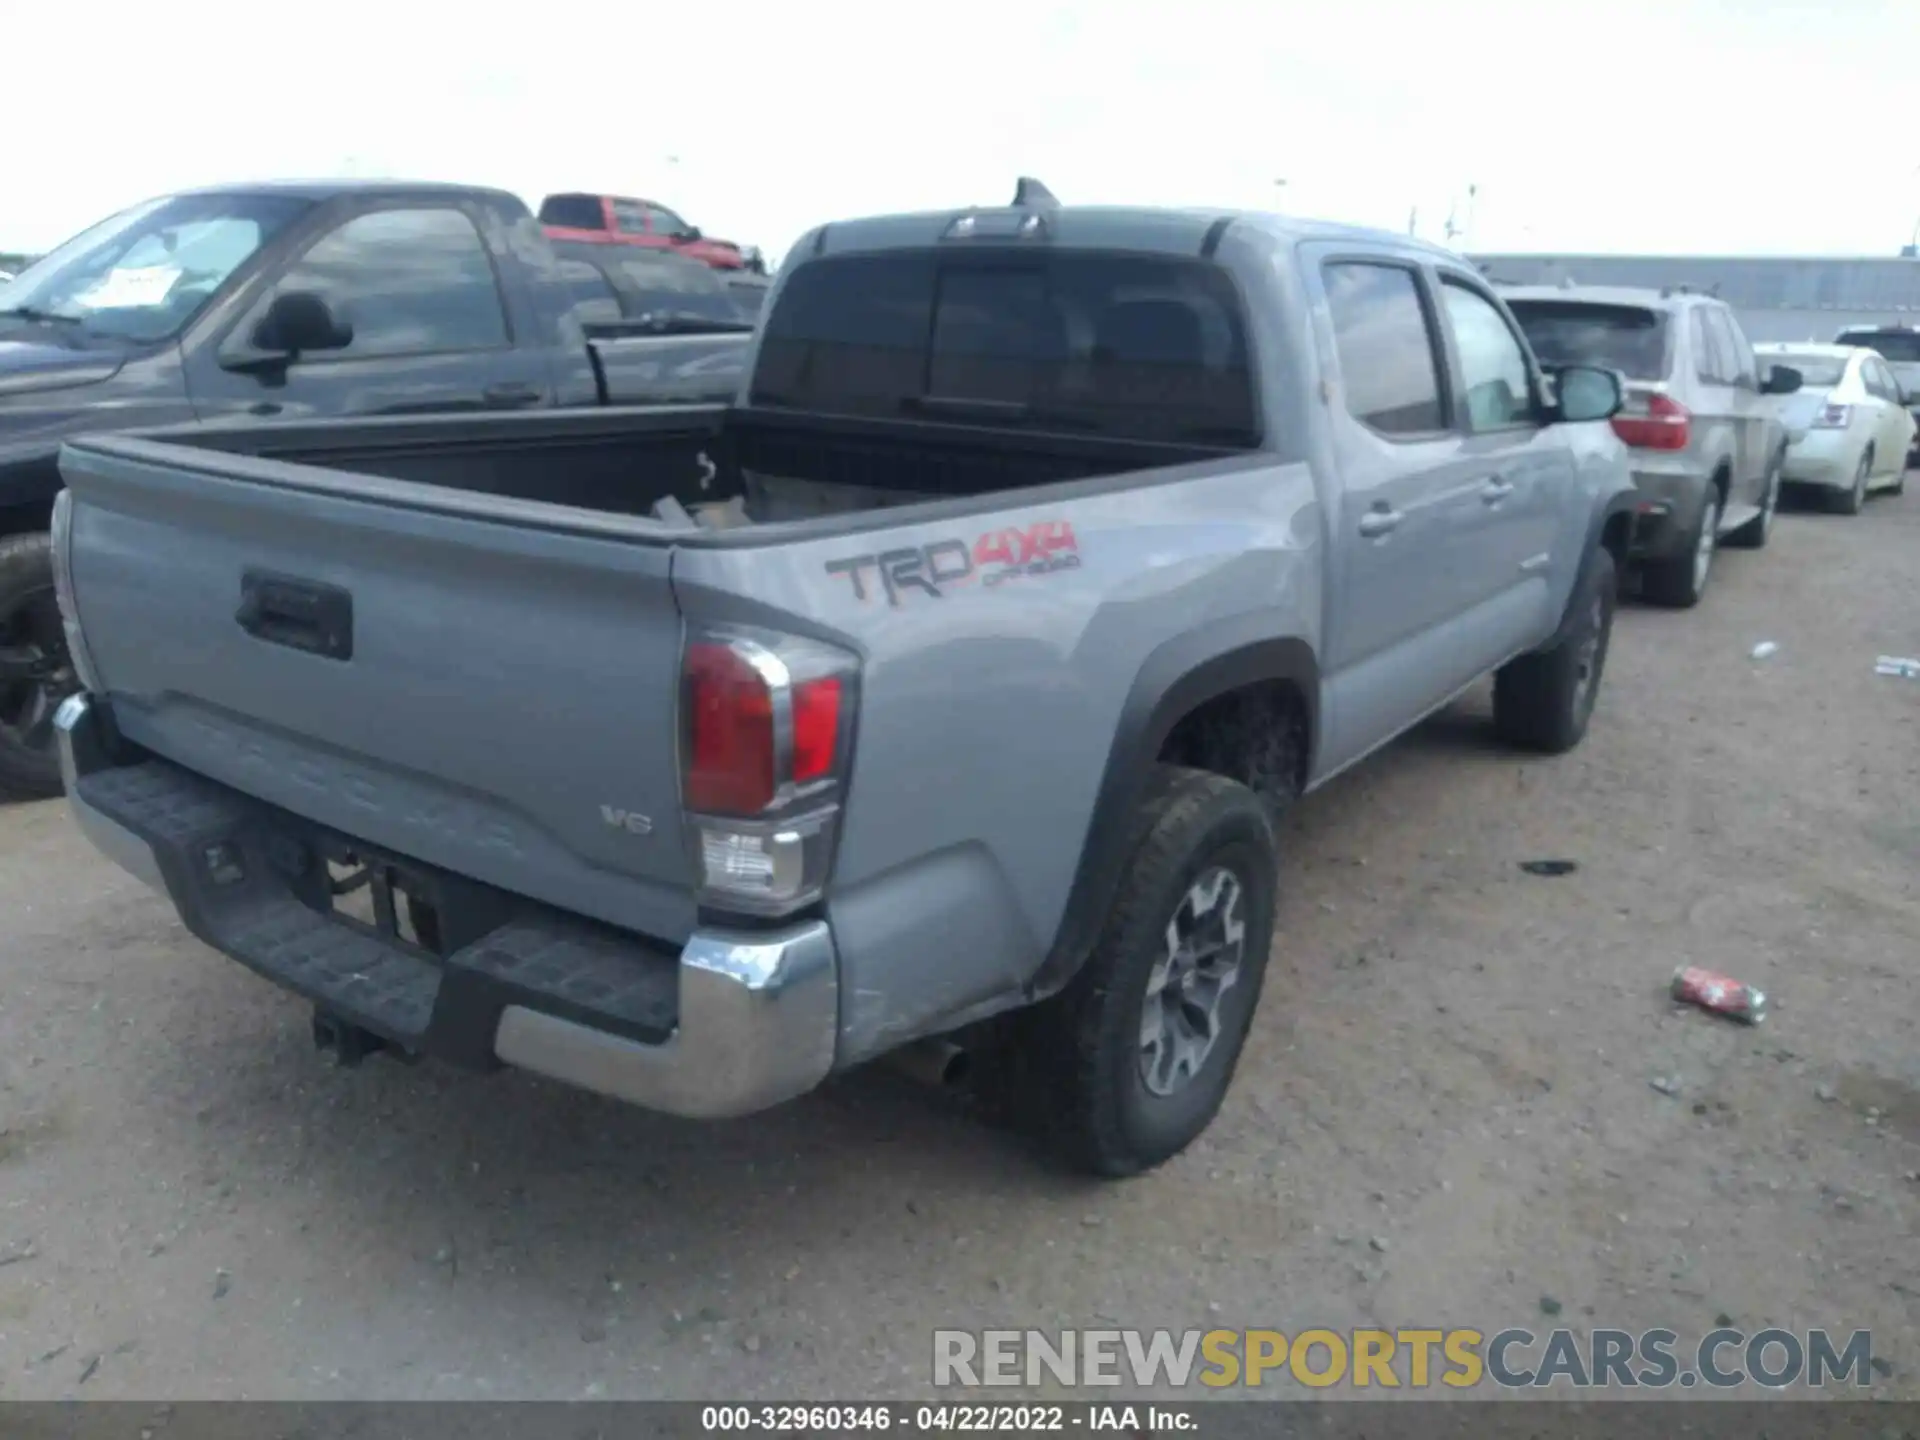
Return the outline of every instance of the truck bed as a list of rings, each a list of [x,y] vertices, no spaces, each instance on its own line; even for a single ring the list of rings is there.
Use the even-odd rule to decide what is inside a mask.
[[[206,475],[421,508],[473,511],[476,507],[442,491],[522,503],[481,510],[545,527],[566,522],[557,509],[647,520],[645,525],[617,527],[636,536],[673,533],[675,527],[655,522],[656,508],[669,499],[692,511],[733,501],[756,526],[922,503],[964,501],[1075,481],[1123,482],[1126,477],[1237,453],[1208,447],[1024,432],[1011,444],[1007,432],[933,423],[844,420],[710,405],[487,416],[413,417],[182,429],[87,440],[68,453],[67,466],[116,457],[169,464]]]

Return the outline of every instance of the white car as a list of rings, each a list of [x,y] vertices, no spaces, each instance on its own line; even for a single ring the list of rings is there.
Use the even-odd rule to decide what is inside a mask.
[[[1907,457],[1914,443],[1915,423],[1888,363],[1875,351],[1857,347],[1808,343],[1769,343],[1753,347],[1763,363],[1788,366],[1802,373],[1802,389],[1771,401],[1786,427],[1789,443],[1782,479],[1787,484],[1819,491],[1830,507],[1848,515],[1860,512],[1869,491],[1884,489],[1897,495],[1903,488]]]

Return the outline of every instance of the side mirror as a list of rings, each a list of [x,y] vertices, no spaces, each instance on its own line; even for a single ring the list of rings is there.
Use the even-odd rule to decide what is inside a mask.
[[[1773,365],[1768,368],[1759,392],[1765,395],[1787,395],[1797,392],[1803,385],[1803,374],[1791,366]]]
[[[1611,369],[1579,365],[1569,365],[1559,369],[1556,375],[1556,388],[1558,399],[1558,418],[1565,422],[1589,422],[1609,419],[1622,408],[1624,397],[1620,376]]]
[[[344,349],[352,343],[352,327],[337,317],[323,298],[314,292],[288,291],[276,295],[250,336],[250,344],[258,352],[292,358],[308,352]]]

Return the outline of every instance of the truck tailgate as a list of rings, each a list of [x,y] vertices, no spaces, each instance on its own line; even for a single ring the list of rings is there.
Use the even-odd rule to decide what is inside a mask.
[[[325,482],[297,490],[248,475],[249,461],[212,454],[190,468],[70,447],[61,458],[72,505],[68,530],[73,603],[101,686],[127,739],[236,789],[393,852],[669,941],[682,940],[694,925],[692,882],[678,825],[675,724],[680,622],[669,585],[670,548],[561,528],[524,527],[450,512],[431,488],[383,481],[375,488]]]

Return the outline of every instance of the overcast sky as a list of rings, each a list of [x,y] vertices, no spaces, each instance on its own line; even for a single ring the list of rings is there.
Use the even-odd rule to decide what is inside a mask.
[[[278,7],[199,0],[180,10],[108,0],[83,9],[0,0],[6,131],[0,155],[0,249],[44,249],[129,202],[180,186],[286,175],[366,174],[495,183],[528,198],[572,188],[654,197],[710,232],[779,253],[812,222],[860,213],[1005,201],[1018,173],[1039,175],[1063,200],[1275,208],[1402,229],[1417,206],[1421,233],[1437,239],[1452,210],[1464,249],[1895,254],[1920,216],[1920,0],[1531,0],[1243,0],[1110,0],[1099,6],[1008,0],[893,6],[858,0],[717,4],[710,0],[570,0],[543,8],[325,0]]]

